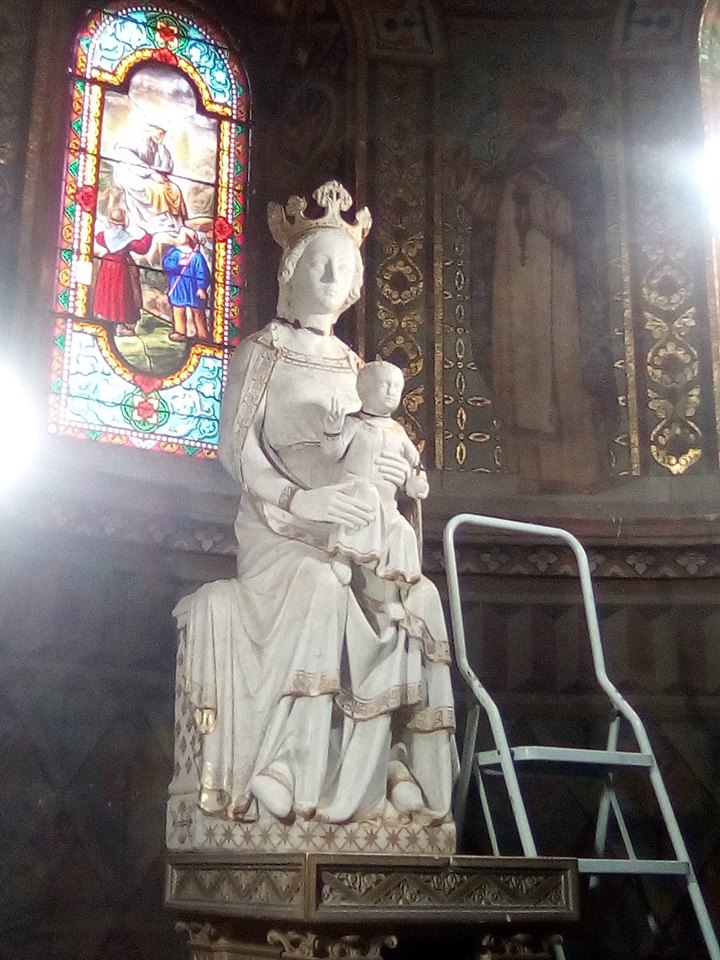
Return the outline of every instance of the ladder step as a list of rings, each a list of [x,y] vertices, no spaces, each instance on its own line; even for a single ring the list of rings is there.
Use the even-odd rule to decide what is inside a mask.
[[[690,864],[686,861],[615,859],[580,858],[578,862],[578,869],[580,873],[591,874],[621,874],[644,875],[667,875],[688,876],[690,872]]]
[[[542,746],[513,746],[510,751],[514,762],[530,761],[552,763],[570,763],[580,765],[592,765],[606,767],[626,767],[651,768],[654,764],[653,755],[645,753]],[[476,764],[482,767],[500,766],[500,753],[496,750],[477,752],[475,759]]]

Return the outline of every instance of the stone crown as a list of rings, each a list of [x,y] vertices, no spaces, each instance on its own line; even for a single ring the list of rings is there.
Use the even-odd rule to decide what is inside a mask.
[[[310,232],[320,229],[341,229],[360,247],[372,226],[372,217],[367,207],[363,207],[356,215],[354,222],[350,222],[341,215],[352,207],[352,196],[336,179],[325,183],[314,191],[313,196],[318,205],[326,211],[320,218],[307,218],[304,213],[307,203],[305,199],[296,195],[290,197],[286,204],[272,202],[268,204],[268,224],[274,240],[286,250],[293,246],[301,237]]]

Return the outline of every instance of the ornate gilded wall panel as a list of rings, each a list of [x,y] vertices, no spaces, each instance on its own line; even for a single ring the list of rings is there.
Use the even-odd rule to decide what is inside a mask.
[[[687,68],[680,62],[629,64],[624,81],[629,162],[631,231],[634,238],[632,267],[636,278],[636,344],[641,436],[641,460],[643,472],[683,475],[692,468],[704,472],[714,470],[716,444],[714,424],[713,374],[704,277],[703,234],[705,215],[689,167],[689,157],[701,149],[698,104],[686,82]]]
[[[649,449],[654,460],[674,475],[681,474],[702,458],[704,445],[702,433],[695,419],[701,400],[698,352],[692,337],[696,323],[696,310],[692,300],[694,294],[692,280],[688,275],[684,250],[644,246],[641,250],[649,268],[645,274],[641,287],[644,305],[644,327],[653,339],[646,347],[645,368],[647,380],[648,407],[659,420],[650,430]]]
[[[375,224],[369,238],[367,277],[375,277],[375,290],[368,281],[366,296],[372,318],[368,325],[367,357],[379,356],[397,363],[406,373],[406,389],[399,418],[422,452],[429,436],[432,390],[433,284],[432,261],[432,207],[429,201],[430,154],[432,111],[431,74],[425,67],[411,64],[378,62],[374,66],[372,84],[373,149],[371,153],[370,196]]]

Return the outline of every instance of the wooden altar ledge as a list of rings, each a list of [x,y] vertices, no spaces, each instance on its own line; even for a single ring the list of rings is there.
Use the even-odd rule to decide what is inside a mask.
[[[406,941],[414,942],[427,931],[441,935],[444,943],[473,940],[472,953],[482,960],[520,955],[541,960],[553,958],[559,929],[579,919],[577,863],[571,859],[458,856],[287,854],[218,855],[169,853],[164,904],[181,918],[180,928],[188,935],[188,960],[239,960],[243,958],[287,960],[379,960],[382,948],[392,948]],[[451,953],[458,958],[468,951],[459,947]]]

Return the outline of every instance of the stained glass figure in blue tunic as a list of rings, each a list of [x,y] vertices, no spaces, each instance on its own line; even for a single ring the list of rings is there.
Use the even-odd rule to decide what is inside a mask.
[[[173,331],[169,335],[169,339],[177,342],[192,337],[203,340],[209,340],[206,311],[210,273],[209,267],[200,249],[198,234],[190,228],[182,228],[178,235],[178,241],[163,258],[163,268],[169,277],[168,300],[172,309]]]

